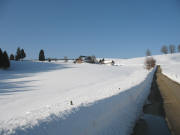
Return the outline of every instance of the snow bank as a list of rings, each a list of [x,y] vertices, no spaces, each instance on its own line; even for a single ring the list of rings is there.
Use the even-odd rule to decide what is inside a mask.
[[[123,66],[111,66],[87,64],[76,64],[59,62],[55,63],[46,63],[26,61],[27,62],[13,62],[11,68],[7,71],[0,71],[0,134],[3,135],[11,134],[18,135],[60,135],[58,134],[67,135],[107,135],[120,135],[118,134],[125,135],[130,134],[136,120],[141,111],[144,102],[149,92],[154,71],[149,72],[145,70],[141,64],[130,61],[126,62]],[[70,105],[70,101],[73,101],[73,105]]]
[[[180,83],[180,69],[179,71],[180,67],[180,53],[177,53],[175,54],[159,55],[155,56],[155,59],[157,59],[157,64],[161,65],[162,71],[162,73],[166,75],[166,76],[179,83]]]

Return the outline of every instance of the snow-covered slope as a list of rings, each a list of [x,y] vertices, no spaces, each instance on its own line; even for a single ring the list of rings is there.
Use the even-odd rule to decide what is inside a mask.
[[[180,53],[174,53],[174,54],[158,55],[154,55],[153,57],[155,58],[157,65],[160,65],[162,69],[163,74],[164,74],[173,80],[179,83],[180,83],[180,69],[179,71],[180,67]],[[145,57],[138,57],[140,58],[124,59],[114,59],[116,64],[119,65],[136,65],[138,64],[143,66],[144,65]]]
[[[0,134],[35,135],[54,135],[58,134],[79,135],[102,135],[110,134],[115,135],[126,135],[130,133],[134,123],[141,111],[141,108],[148,94],[154,70],[149,72],[143,69],[145,57],[140,58],[126,59],[114,59],[118,66],[95,65],[91,64],[73,64],[72,62],[66,63],[61,62],[49,63],[27,61],[19,62],[11,62],[12,66],[9,70],[5,71],[0,70]],[[180,54],[170,54],[166,55],[160,55],[152,56],[157,60],[157,64],[161,65],[163,73],[175,81],[180,82]],[[72,100],[73,105],[69,104]]]
[[[163,74],[164,74],[173,80],[179,83],[180,83],[180,53],[175,53],[177,54],[160,55],[155,56],[155,59],[157,59],[157,63],[160,65],[161,65],[162,70]]]
[[[141,108],[148,94],[153,75],[154,70],[149,72],[143,68],[144,58],[139,59],[123,60],[119,60],[120,66],[112,66],[89,64],[78,64],[58,62],[54,63],[47,63],[26,61],[20,62],[12,62],[10,70],[4,71],[0,70],[0,134],[35,135],[107,135],[120,135],[126,135],[130,133],[134,123],[141,111]],[[69,104],[72,100],[73,105]]]

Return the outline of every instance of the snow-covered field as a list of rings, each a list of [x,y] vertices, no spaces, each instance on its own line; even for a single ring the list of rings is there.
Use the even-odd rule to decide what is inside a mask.
[[[180,53],[176,53],[174,54],[158,55],[154,55],[153,58],[155,58],[156,62],[156,64],[161,66],[162,70],[162,73],[166,75],[166,76],[179,83],[180,83],[180,69],[179,71],[180,67]],[[114,59],[116,64],[119,65],[127,65],[132,64],[130,65],[142,64],[143,67],[143,63],[145,59],[145,57],[140,57],[140,58],[124,59]]]
[[[130,134],[136,120],[140,114],[142,106],[146,99],[149,92],[154,70],[150,71],[145,70],[143,66],[144,62],[144,58],[135,58],[137,59],[121,60],[116,60],[119,66],[96,65],[92,64],[73,64],[72,62],[64,63],[65,62],[48,63],[27,61],[19,62],[12,62],[10,70],[4,71],[0,70],[0,134],[3,135],[9,134],[24,135],[110,135],[126,135]],[[69,104],[72,100],[73,105]]]
[[[180,53],[176,53],[178,54],[171,54],[159,56],[155,56],[156,60],[157,58],[157,62],[160,66],[161,64],[162,72],[164,74],[171,79],[179,83],[180,83]]]

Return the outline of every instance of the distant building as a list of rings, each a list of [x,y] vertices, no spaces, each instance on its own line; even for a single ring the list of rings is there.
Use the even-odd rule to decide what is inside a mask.
[[[99,62],[97,61],[95,56],[81,56],[75,60],[74,63],[83,63],[83,62],[96,64]]]
[[[77,59],[73,62],[76,63],[80,64],[84,61],[80,58]]]
[[[115,65],[115,62],[112,60],[105,60],[104,58],[98,62],[101,64],[111,65]]]

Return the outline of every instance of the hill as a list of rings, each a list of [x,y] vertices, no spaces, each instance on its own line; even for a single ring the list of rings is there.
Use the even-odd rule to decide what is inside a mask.
[[[141,112],[142,107],[148,95],[152,80],[153,74],[155,70],[148,71],[144,69],[144,58],[135,58],[131,59],[115,59],[116,66],[111,66],[91,64],[74,64],[71,62],[65,63],[61,61],[52,63],[28,61],[18,62],[12,62],[10,70],[4,71],[0,70],[0,134],[5,135],[3,134],[33,135],[31,134],[46,135],[64,134],[73,135],[94,135],[98,134],[126,135],[131,133],[134,124]],[[163,72],[171,77],[175,75],[179,77],[178,69],[180,56],[179,54],[163,56],[153,56],[157,59],[157,63],[162,65]]]

